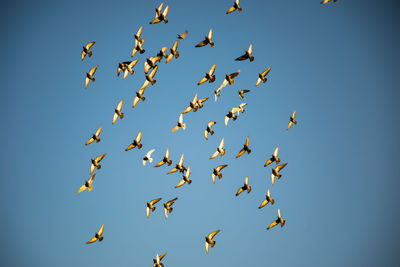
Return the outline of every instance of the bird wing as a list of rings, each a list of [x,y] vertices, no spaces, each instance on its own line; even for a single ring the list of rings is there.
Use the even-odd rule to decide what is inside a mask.
[[[135,108],[135,107],[139,101],[141,99],[139,97],[135,96],[133,104],[133,106],[131,107]]]
[[[168,6],[164,9],[163,13],[164,17],[166,17],[168,13],[169,9],[169,5],[166,5]]]
[[[166,220],[168,217],[168,211],[164,206],[164,212]]]
[[[272,163],[273,162],[271,158],[269,159],[268,159],[264,165],[264,167],[265,167]]]
[[[183,179],[174,187],[176,188],[180,187],[186,183],[187,182]]]
[[[167,56],[166,63],[169,63],[172,59],[172,58],[175,56],[171,53]]]
[[[252,45],[251,43],[248,49],[248,52],[251,56],[252,52]]]
[[[104,228],[104,223],[99,230],[97,234],[100,236],[103,234]]]
[[[212,27],[209,32],[207,37],[211,40],[212,38],[213,32],[212,31]]]
[[[271,181],[272,185],[274,185],[275,177],[275,176],[272,172],[271,175]]]
[[[137,136],[135,140],[139,143],[141,141],[142,135],[142,131],[140,131]]]
[[[259,209],[260,209],[266,205],[267,205],[269,201],[266,199],[264,200],[263,200],[259,207]]]
[[[143,84],[141,88],[140,87],[139,91],[143,91],[144,93],[144,91],[150,83],[147,79],[146,79]]]
[[[220,143],[219,148],[222,149],[224,148],[224,139],[223,137]]]
[[[150,208],[148,207],[146,207],[146,212],[147,218],[149,218],[150,212]]]
[[[176,168],[174,168],[170,170],[167,174],[170,174],[178,171],[178,169]]]
[[[208,80],[207,77],[203,77],[198,83],[198,85],[200,85],[207,81]]]
[[[212,121],[213,122],[209,122],[207,126],[211,128],[212,126],[216,124],[216,122]]]
[[[165,253],[160,256],[159,257],[159,261],[160,261],[164,258],[167,253]]]
[[[212,180],[214,185],[215,183],[215,179],[216,177],[213,171],[212,176]]]
[[[271,197],[270,192],[269,188],[268,190],[267,188],[267,196],[270,197]]]
[[[127,75],[128,77],[129,71],[127,67],[124,71],[123,79],[126,79]]]
[[[182,39],[186,39],[185,38],[188,32],[187,29],[185,32],[180,35],[178,35],[178,38]]]
[[[273,154],[276,158],[278,155],[279,150],[279,146],[277,146]]]
[[[231,6],[226,13],[227,14],[229,14],[235,11],[236,10],[235,6]]]
[[[167,158],[169,158],[169,149],[167,148],[165,156]]]
[[[92,143],[92,141],[93,143],[95,139],[93,137],[89,139],[85,144],[87,147],[87,145]]]
[[[291,120],[288,125],[287,130],[289,130],[291,128],[293,123],[292,122]]]
[[[167,206],[168,204],[169,206],[173,204],[174,204],[174,203],[178,198],[177,197],[167,202]]]
[[[158,8],[156,10],[156,17],[159,16],[160,16],[162,8],[163,8],[163,1]]]
[[[113,124],[117,121],[118,117],[119,117],[117,113],[114,113],[113,118],[112,124]]]
[[[242,55],[238,57],[234,60],[239,61],[240,61],[244,60],[248,58],[247,54],[243,54],[245,55]]]
[[[191,108],[193,107],[189,106],[180,114],[184,114],[189,112],[193,109]]]
[[[138,31],[137,30],[136,36],[140,38],[142,31],[142,27],[141,25]]]
[[[158,69],[158,65],[156,65],[154,69],[150,72],[149,77],[153,78],[155,75]]]
[[[282,169],[287,165],[287,163],[283,163],[285,164],[278,165],[275,170],[278,172]]]
[[[190,165],[187,169],[186,174],[185,172],[185,177],[188,179],[190,176],[191,170],[190,169]]]
[[[95,75],[94,74],[96,71],[99,65],[97,65],[89,71],[90,76],[91,75]]]
[[[249,146],[249,135],[246,140],[246,146]]]
[[[238,70],[238,71],[229,75],[231,79],[235,78],[236,77],[240,74],[240,70]]]
[[[184,154],[182,154],[180,159],[178,163],[179,166],[183,166],[184,158]]]
[[[208,42],[205,40],[202,41],[195,46],[196,47],[202,47],[206,45],[207,45]]]
[[[83,61],[86,55],[86,52],[84,51],[81,52],[81,57],[82,61]]]
[[[295,112],[293,112],[291,117],[294,119],[296,115],[296,110],[293,111]]]
[[[117,108],[118,111],[121,111],[123,103],[123,100],[121,100],[118,105]]]
[[[172,48],[173,51],[175,52],[177,50],[178,44],[178,40],[176,40]]]
[[[227,126],[228,123],[230,118],[227,116],[225,116],[225,125]]]
[[[95,160],[96,162],[100,162],[106,155],[106,153],[102,154],[102,155],[97,157]]]
[[[150,24],[155,24],[160,22],[162,21],[158,18],[160,17],[156,17],[155,19],[150,22]]]
[[[146,155],[146,157],[150,158],[152,153],[156,150],[155,149],[151,149],[153,150],[148,151]]]
[[[221,165],[216,168],[216,169],[218,172],[222,170],[223,169],[229,165]]]
[[[99,127],[95,134],[95,135],[97,138],[100,134],[102,130],[102,126],[100,127]]]
[[[165,163],[162,159],[160,162],[155,165],[155,167],[159,167],[165,164]]]
[[[151,68],[152,67],[148,64],[147,60],[144,64],[144,70],[146,74],[148,73]]]
[[[176,126],[173,126],[175,127],[171,130],[171,134],[172,133],[176,131],[180,128],[177,124]]]
[[[180,114],[180,116],[178,120],[180,123],[183,123],[183,114]]]
[[[96,43],[94,41],[89,43],[85,46],[86,48],[88,50]]]
[[[85,88],[87,88],[90,81],[90,79],[86,77],[85,80]]]
[[[242,149],[240,151],[236,156],[236,158],[240,157],[241,156],[246,152],[244,151],[246,150]]]
[[[267,230],[268,230],[277,225],[279,222],[280,221],[276,220],[272,222],[267,228]]]
[[[86,244],[89,244],[94,242],[98,240],[96,239],[98,238],[94,237],[93,238],[86,242]]]
[[[97,174],[94,174],[89,178],[88,183],[91,184],[92,184],[93,181],[96,175]]]
[[[208,133],[207,129],[205,130],[204,131],[204,135],[207,141],[208,139]]]
[[[200,99],[197,101],[200,103],[202,103],[208,100],[210,98],[208,97]]]
[[[205,242],[205,247],[207,255],[209,252],[209,243],[207,242]]]
[[[258,78],[255,86],[257,87],[261,82],[262,81],[261,78]]]
[[[78,194],[83,191],[87,188],[85,184],[81,186],[77,192],[77,194]]]
[[[93,173],[95,169],[95,165],[93,164],[91,164],[90,170],[90,174],[94,174]]]
[[[216,150],[210,158],[211,159],[212,159],[216,158],[219,154],[218,150],[217,152]]]
[[[212,239],[214,236],[220,232],[220,230],[217,230],[213,232],[208,235],[208,238]]]
[[[155,204],[161,200],[161,198],[156,198],[158,199],[154,199],[150,201],[150,205],[154,205]]]
[[[216,64],[214,64],[209,71],[209,75],[212,76],[214,74],[216,66]]]
[[[247,105],[247,103],[241,103],[239,106],[239,108],[243,109],[243,107]]]
[[[270,72],[271,68],[270,66],[269,68],[262,73],[263,78],[264,77]]]

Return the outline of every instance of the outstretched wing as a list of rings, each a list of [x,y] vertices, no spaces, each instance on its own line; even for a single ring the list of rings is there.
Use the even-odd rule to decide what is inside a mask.
[[[272,222],[267,228],[267,230],[268,230],[275,226],[279,223],[279,220],[276,220]]]
[[[246,152],[244,151],[246,150],[242,149],[240,151],[236,156],[236,158],[240,157],[241,156]]]
[[[198,85],[200,85],[204,83],[208,80],[207,77],[203,77],[198,83]]]
[[[89,244],[94,242],[98,240],[96,239],[98,238],[94,237],[93,238],[86,242],[86,244]]]
[[[99,65],[97,65],[89,71],[90,76],[91,75],[95,75],[94,74],[96,71]]]
[[[215,152],[214,152],[212,156],[209,158],[212,159],[216,158],[219,154],[219,152],[217,151]]]
[[[217,230],[213,232],[208,235],[209,238],[211,239],[217,234],[221,231],[219,230]]]
[[[212,38],[213,32],[212,31],[212,27],[209,32],[207,37],[211,40]]]
[[[202,41],[195,46],[196,47],[202,47],[208,44],[209,43],[205,40]]]
[[[85,144],[87,147],[87,145],[92,143],[92,141],[93,143],[95,139],[93,137],[89,139]]]
[[[87,188],[85,184],[84,185],[83,184],[77,192],[77,194],[78,194],[83,191]]]
[[[239,61],[246,60],[248,58],[247,54],[245,54],[243,55],[238,57],[234,60]]]
[[[270,72],[271,68],[270,66],[269,68],[262,73],[263,78],[264,77]]]
[[[187,182],[183,179],[174,187],[176,188],[180,187],[186,183]]]

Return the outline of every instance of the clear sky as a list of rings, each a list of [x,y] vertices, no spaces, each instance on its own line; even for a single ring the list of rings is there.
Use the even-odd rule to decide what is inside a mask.
[[[163,261],[165,266],[370,266],[399,265],[399,194],[399,91],[398,80],[400,55],[399,4],[395,1],[342,1],[321,5],[317,1],[241,1],[242,13],[224,14],[234,1],[175,1],[163,1],[170,5],[169,24],[150,25],[160,1],[41,1],[15,1],[2,4],[0,15],[0,76],[2,123],[1,131],[0,244],[0,266],[151,266],[154,255],[168,252]],[[190,34],[179,45],[180,57],[167,64],[163,60],[155,77],[157,83],[145,91],[146,100],[132,109],[133,97],[144,81],[143,64],[146,57],[154,56],[162,46],[172,47],[177,35],[188,29]],[[179,174],[166,175],[171,167],[154,168],[154,163],[143,167],[141,160],[148,150],[155,148],[154,161],[161,160],[168,146],[174,165],[182,153],[191,169],[192,184],[174,188],[181,178]],[[118,62],[129,60],[136,32],[142,24],[145,53],[141,55],[133,75],[124,80],[116,75]],[[200,111],[184,115],[187,130],[169,133],[196,92],[202,97],[211,97]],[[271,187],[271,167],[262,167],[278,144],[281,161],[288,163],[280,179]],[[92,192],[75,193],[89,176],[90,158],[107,153],[94,181]],[[226,127],[223,122],[226,112],[241,103],[237,93],[240,88],[252,90],[245,96],[246,112]],[[213,92],[221,84],[225,74],[240,70],[233,86],[225,86],[217,103],[213,99]],[[207,256],[204,247],[204,236],[218,228],[222,231],[215,237],[216,245]],[[197,86],[198,82],[215,62],[217,81]],[[195,48],[211,28],[214,32],[215,47]],[[139,131],[143,131],[142,150],[124,151]],[[103,223],[105,227],[103,243],[85,244]],[[225,157],[209,160],[223,136],[227,152]],[[223,178],[212,185],[211,172],[219,164],[229,164],[223,171]],[[115,107],[122,98],[125,118],[111,125]],[[178,197],[168,221],[164,217],[162,202]],[[85,73],[97,64],[96,81],[84,89]],[[83,145],[99,126],[103,126],[100,144]],[[234,62],[248,47],[252,42],[254,61]],[[82,46],[94,40],[93,56],[80,61]],[[146,219],[146,202],[162,196],[155,212]],[[271,66],[268,82],[255,88],[258,73]],[[252,189],[250,194],[234,195],[247,175]],[[287,223],[284,227],[266,228],[276,218],[278,207]],[[209,121],[216,121],[215,134],[206,141],[202,133]],[[234,159],[249,135],[251,154]],[[258,210],[268,188],[276,202]],[[298,124],[286,131],[289,116],[296,108]]]

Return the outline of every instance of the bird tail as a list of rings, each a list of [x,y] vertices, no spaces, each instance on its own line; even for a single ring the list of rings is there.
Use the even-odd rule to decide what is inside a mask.
[[[222,156],[224,156],[226,152],[226,149],[223,149],[221,155]]]
[[[212,131],[211,129],[210,134],[213,135],[214,133],[213,129]]]
[[[279,173],[277,175],[278,179],[280,179],[282,175]]]
[[[187,129],[186,128],[186,124],[184,122],[182,125],[183,130]]]
[[[247,193],[250,193],[252,188],[250,185],[247,189]]]
[[[209,78],[209,83],[216,81],[215,80],[215,75],[214,75],[212,76],[211,76],[210,80]]]
[[[145,53],[145,49],[140,49],[140,54],[141,54]]]
[[[100,140],[102,139],[98,138],[96,139],[96,143],[100,142]]]
[[[89,193],[93,188],[93,186],[91,184],[88,188]]]
[[[153,162],[153,158],[149,158],[149,162],[152,163]]]
[[[165,24],[168,24],[168,20],[166,19],[164,20]]]
[[[211,247],[214,247],[216,243],[216,241],[213,241],[213,243],[210,243]]]
[[[276,164],[279,164],[281,160],[280,159],[279,157],[276,161]]]
[[[186,183],[191,184],[192,182],[192,180],[188,180],[188,182]]]
[[[239,7],[238,10],[240,12],[242,12],[242,8]]]
[[[100,170],[101,169],[101,165],[99,164],[98,164],[97,169]]]
[[[264,84],[267,80],[267,78],[263,77],[262,81],[263,81]]]
[[[139,144],[137,145],[140,150],[142,148],[142,144]]]
[[[88,51],[88,53],[87,53],[90,58],[92,55],[92,51]]]
[[[98,239],[100,243],[102,241],[104,237],[102,236],[101,235]]]
[[[153,206],[151,209],[153,211],[157,208]]]
[[[167,162],[169,167],[172,163],[172,160],[168,160]]]
[[[142,101],[145,101],[146,98],[143,96],[141,98]]]
[[[121,113],[120,118],[123,119],[124,117],[124,113]]]
[[[275,203],[274,199],[271,199],[270,201],[272,205]]]
[[[254,57],[252,56],[249,57],[250,61],[250,62],[254,61]]]
[[[175,57],[176,59],[179,58],[180,54],[177,50],[175,53]]]
[[[251,153],[251,149],[248,149],[247,152],[249,155]]]
[[[156,82],[156,80],[152,80],[151,83],[153,86]]]
[[[210,43],[209,43],[212,48],[214,46],[214,42],[210,41]]]
[[[297,121],[293,121],[294,124],[297,125]]]
[[[95,78],[93,76],[91,80],[93,81],[91,82],[95,82]]]
[[[222,177],[222,173],[219,173],[218,176],[220,180]]]

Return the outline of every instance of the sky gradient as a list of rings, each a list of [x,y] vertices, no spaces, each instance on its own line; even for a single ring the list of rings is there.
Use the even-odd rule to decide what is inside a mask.
[[[0,56],[1,111],[4,115],[1,136],[0,228],[1,266],[151,266],[154,255],[168,252],[163,261],[165,266],[290,266],[393,266],[399,263],[399,175],[395,167],[399,162],[399,94],[398,78],[400,58],[399,5],[396,1],[340,1],[323,5],[316,1],[241,1],[242,13],[224,14],[233,1],[177,1],[169,2],[168,24],[150,25],[160,1],[130,1],[42,2],[18,1],[5,3],[0,12]],[[180,57],[167,64],[163,60],[155,77],[158,83],[145,89],[146,100],[132,109],[133,98],[144,81],[143,65],[146,57],[154,56],[162,46],[172,47],[177,35],[188,29],[189,33],[179,44]],[[173,188],[182,178],[178,173],[165,175],[173,167],[142,166],[142,158],[152,147],[154,162],[161,160],[168,146],[173,164],[185,153],[185,164],[191,167],[193,184]],[[116,75],[118,62],[129,60],[134,43],[134,35],[142,24],[145,54],[134,56],[140,58],[133,75],[124,80]],[[201,97],[211,97],[200,111],[185,114],[186,131],[169,132],[196,93]],[[270,167],[262,167],[278,144],[281,161],[288,163],[280,179],[271,187]],[[76,195],[76,191],[90,176],[90,159],[107,152],[93,184],[94,190]],[[214,102],[213,92],[221,84],[225,74],[240,70],[234,85],[223,88],[218,102]],[[248,103],[245,113],[225,126],[223,121],[225,113],[242,102]],[[216,245],[207,256],[204,247],[204,236],[217,229],[222,231],[215,237]],[[198,82],[216,62],[216,82],[196,86]],[[143,131],[142,150],[124,151],[139,131]],[[208,160],[224,136],[227,153],[223,158]],[[105,226],[103,243],[85,244],[103,223]],[[114,109],[122,98],[125,118],[111,125]],[[161,204],[175,197],[179,198],[166,222]],[[212,185],[211,170],[221,164],[229,164],[223,171],[223,178]],[[211,28],[215,47],[195,48]],[[84,89],[85,73],[97,64],[96,81]],[[252,42],[254,62],[233,60],[246,50]],[[93,56],[80,61],[82,46],[94,40]],[[155,212],[146,219],[146,202],[162,196]],[[266,228],[276,218],[278,207],[287,223],[284,227]],[[272,66],[267,83],[255,87],[258,73]],[[209,121],[216,121],[215,134],[206,141],[202,133]],[[253,192],[234,196],[247,175]],[[99,144],[84,145],[99,126],[103,126]],[[234,159],[249,135],[251,154]],[[276,204],[257,209],[265,196],[268,187]],[[285,131],[292,111],[297,109],[298,124]],[[236,92],[242,89],[251,90],[241,102]]]

